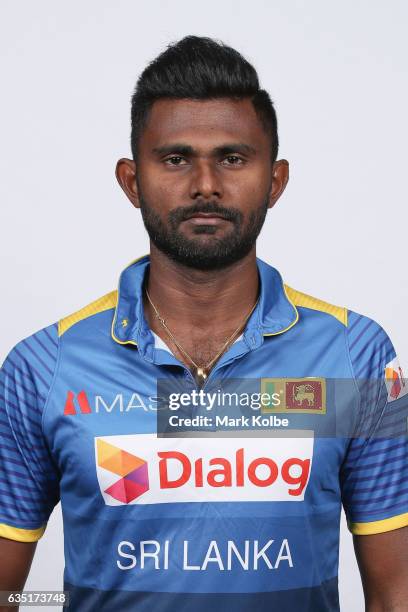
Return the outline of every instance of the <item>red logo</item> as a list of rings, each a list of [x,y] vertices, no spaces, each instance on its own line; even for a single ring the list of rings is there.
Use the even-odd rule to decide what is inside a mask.
[[[209,460],[209,466],[215,467],[206,473],[203,466],[204,458],[198,458],[194,462],[184,453],[177,451],[158,452],[159,462],[159,480],[161,489],[178,488],[183,486],[189,481],[193,481],[195,487],[203,487],[205,480],[209,487],[245,487],[247,478],[255,487],[268,487],[274,484],[280,474],[283,481],[288,485],[299,486],[287,489],[290,496],[298,496],[302,494],[308,480],[310,468],[310,459],[302,460],[298,458],[288,458],[280,468],[274,460],[269,457],[258,457],[252,460],[246,468],[245,464],[244,449],[242,448],[235,452],[235,461],[231,462],[225,457],[216,457]],[[169,477],[168,463],[178,461],[182,469],[181,474],[175,479]],[[263,467],[266,474],[261,478],[257,473],[258,467]],[[294,466],[301,473],[295,477],[290,472]]]
[[[85,391],[83,390],[78,393],[76,397],[80,412],[85,414],[93,412],[91,408]],[[73,391],[68,391],[64,409],[64,415],[74,415],[78,413],[75,406],[75,395]]]

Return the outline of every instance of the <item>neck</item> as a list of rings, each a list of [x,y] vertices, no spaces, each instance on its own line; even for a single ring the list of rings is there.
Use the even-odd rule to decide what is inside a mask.
[[[223,269],[211,271],[196,270],[182,265],[170,259],[151,244],[149,280],[147,287],[151,298],[161,315],[167,320],[177,322],[183,321],[183,327],[199,328],[203,329],[229,326],[234,321],[240,321],[250,310],[258,297],[258,276],[255,249],[239,261]]]

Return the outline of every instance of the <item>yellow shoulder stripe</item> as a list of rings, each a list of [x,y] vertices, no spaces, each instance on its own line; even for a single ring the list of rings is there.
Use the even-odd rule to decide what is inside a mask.
[[[348,529],[355,535],[369,535],[387,532],[396,529],[408,526],[408,512],[406,513],[389,518],[373,522],[360,523],[356,522],[348,522]]]
[[[298,291],[286,285],[285,286],[286,292],[291,302],[296,306],[304,307],[328,313],[338,319],[343,325],[347,326],[347,308],[337,306]]]
[[[60,320],[58,324],[58,333],[60,337],[63,334],[72,326],[82,320],[96,314],[115,307],[117,303],[117,297],[118,291],[114,290],[91,303],[70,315]]]
[[[36,529],[29,529],[17,528],[0,522],[0,537],[22,542],[34,542],[39,540],[42,536],[46,529],[46,525]]]

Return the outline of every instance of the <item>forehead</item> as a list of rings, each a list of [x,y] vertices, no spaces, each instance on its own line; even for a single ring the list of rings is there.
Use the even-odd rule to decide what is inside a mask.
[[[174,99],[164,99],[154,102],[141,137],[140,145],[153,146],[169,142],[205,139],[210,143],[228,139],[251,144],[257,148],[269,147],[269,139],[249,99],[236,100],[228,98],[207,100]]]

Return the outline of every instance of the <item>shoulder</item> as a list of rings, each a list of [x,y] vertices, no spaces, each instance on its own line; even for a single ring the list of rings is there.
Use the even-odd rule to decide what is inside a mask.
[[[64,334],[74,326],[82,322],[87,322],[97,315],[115,309],[118,297],[118,290],[114,290],[108,293],[107,293],[76,311],[64,317],[58,321],[58,336],[62,336]]]
[[[2,375],[7,376],[31,378],[41,388],[45,388],[50,385],[58,358],[60,339],[62,335],[79,323],[88,321],[98,314],[115,308],[117,300],[117,289],[102,296],[74,312],[18,341],[10,350],[3,362],[2,369]]]
[[[356,376],[361,377],[378,376],[396,357],[395,349],[390,338],[380,323],[368,316],[354,311],[344,306],[338,306],[321,299],[299,291],[285,285],[285,291],[290,301],[304,314],[308,311],[315,317],[329,317],[341,323],[345,333],[345,337],[352,367]]]
[[[20,398],[45,398],[51,385],[58,357],[58,324],[54,323],[41,329],[22,339],[14,345],[2,363],[0,383],[6,394],[10,396],[12,392]]]
[[[382,326],[375,320],[365,315],[349,310],[348,314],[347,337],[350,358],[355,374],[356,378],[375,378],[384,376],[388,368],[399,368],[396,352],[392,342],[389,336]]]
[[[292,288],[285,284],[284,287],[287,297],[297,308],[308,309],[317,313],[322,313],[330,316],[337,320],[345,326],[347,326],[348,318],[348,308],[343,307],[332,304],[321,299],[302,292]]]
[[[287,297],[298,309],[307,309],[333,317],[343,324],[347,331],[347,333],[353,341],[358,339],[371,341],[376,338],[381,342],[385,342],[388,337],[381,325],[376,321],[368,316],[354,311],[345,306],[341,306],[333,304],[324,300],[297,290],[285,284],[284,286]]]

